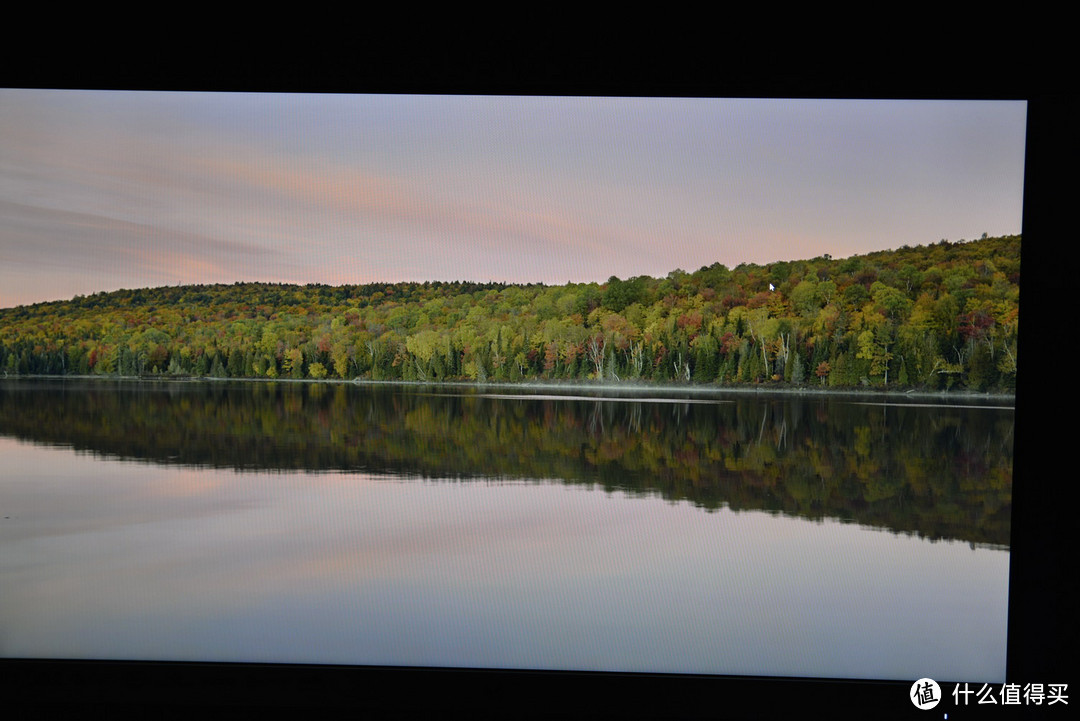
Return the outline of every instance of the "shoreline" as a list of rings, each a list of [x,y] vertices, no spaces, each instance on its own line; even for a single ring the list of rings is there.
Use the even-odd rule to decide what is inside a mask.
[[[232,378],[204,377],[69,375],[2,375],[0,380],[8,381],[29,380],[57,380],[112,381],[157,383],[228,382],[278,383],[428,388],[495,389],[510,389],[528,391],[586,391],[610,394],[652,395],[676,392],[698,395],[732,394],[741,395],[772,395],[814,397],[836,397],[905,399],[966,400],[1007,401],[1015,408],[1016,393],[961,391],[946,391],[894,390],[878,388],[840,389],[805,387],[749,387],[743,386],[660,384],[627,382],[612,384],[569,382],[523,383],[462,381],[421,381],[354,379]]]

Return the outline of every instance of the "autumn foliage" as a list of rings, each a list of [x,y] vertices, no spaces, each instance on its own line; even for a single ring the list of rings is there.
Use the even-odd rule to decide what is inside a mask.
[[[829,257],[727,268],[717,262],[691,273],[676,269],[663,278],[646,277],[564,285],[438,282],[338,286],[247,283],[166,287],[98,293],[70,300],[0,309],[0,374],[363,379],[425,381],[467,380],[484,381],[590,380],[793,385],[1011,391],[1016,379],[1020,261],[1020,236],[910,247],[835,260]]]

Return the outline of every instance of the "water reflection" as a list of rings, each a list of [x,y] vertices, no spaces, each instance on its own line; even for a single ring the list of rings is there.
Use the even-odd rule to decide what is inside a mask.
[[[45,382],[0,383],[0,434],[107,457],[197,468],[278,471],[362,472],[444,480],[547,479],[690,502],[705,509],[761,510],[816,519],[838,519],[933,539],[944,538],[1008,547],[1011,504],[1013,410],[999,407],[880,404],[836,398],[726,396],[591,398],[577,394],[528,396],[471,389],[435,392],[422,388],[274,383],[103,383]]]
[[[1004,680],[1008,552],[951,541],[932,542],[847,524],[720,508],[709,514],[690,504],[553,482],[448,483],[360,473],[270,472],[137,464],[0,438],[5,519],[0,526],[0,656],[526,668],[908,679],[923,673],[939,679]]]

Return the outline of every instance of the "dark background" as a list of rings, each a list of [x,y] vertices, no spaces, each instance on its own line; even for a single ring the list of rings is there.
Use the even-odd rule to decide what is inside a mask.
[[[162,7],[114,18],[95,8],[86,15],[13,19],[0,59],[0,87],[262,91],[796,97],[992,98],[1029,100],[1020,348],[1026,359],[1018,379],[1008,673],[1009,682],[1070,683],[1064,652],[1075,647],[1075,558],[1062,545],[1070,525],[1068,491],[1075,479],[1061,450],[1076,367],[1039,367],[1043,344],[1070,342],[1072,305],[1059,303],[1060,287],[1069,288],[1073,239],[1064,217],[1076,207],[1070,175],[1075,157],[1075,83],[1060,70],[1068,43],[1052,18],[1035,24],[1020,13],[994,20],[965,18],[943,26],[937,17],[801,17],[778,21],[779,6],[753,20],[668,14],[659,19],[652,8],[583,28],[578,17],[523,16],[497,10],[418,23],[419,5],[392,22],[364,5],[349,11],[283,7],[273,20],[197,10]],[[905,700],[912,680],[898,683],[681,676],[195,664],[84,662],[0,659],[0,707],[20,718],[233,717],[278,710],[299,715],[390,718],[894,718],[935,718],[944,709],[954,718],[1029,718],[1036,708],[973,707],[969,715],[947,701],[933,712],[920,712]],[[1061,705],[1037,710],[1048,716],[1063,717]],[[644,33],[626,30],[628,18]]]

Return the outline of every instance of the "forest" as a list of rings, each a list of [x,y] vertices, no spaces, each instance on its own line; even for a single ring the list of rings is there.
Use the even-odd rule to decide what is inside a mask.
[[[257,283],[175,286],[105,292],[58,301],[0,309],[0,375],[96,375],[116,377],[278,378],[410,381],[667,383],[791,387],[957,390],[1012,393],[1016,379],[1021,236],[983,237],[979,240],[947,241],[835,259],[826,254],[812,259],[726,267],[718,262],[689,273],[677,268],[661,279],[647,276],[563,285],[456,282],[407,282],[336,286]]]

